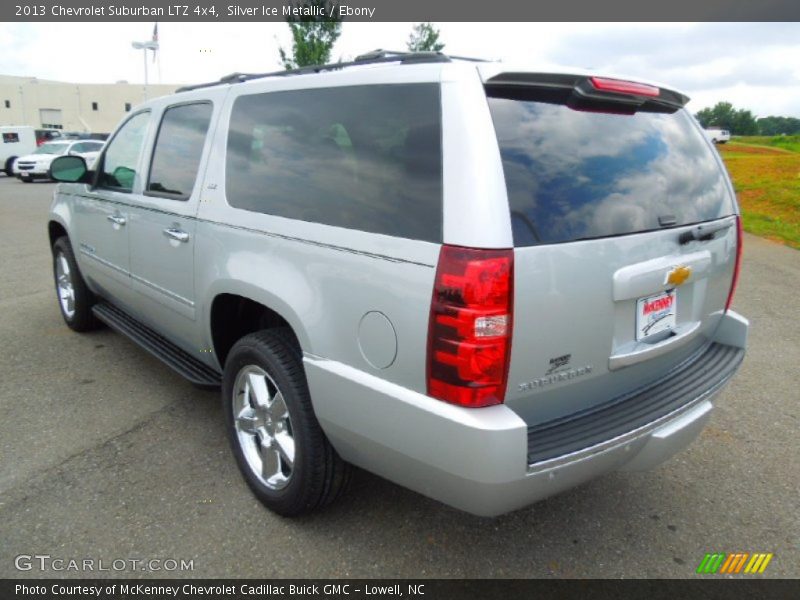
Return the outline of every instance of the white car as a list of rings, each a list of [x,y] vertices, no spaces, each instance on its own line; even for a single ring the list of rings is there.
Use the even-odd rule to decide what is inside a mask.
[[[730,132],[727,130],[719,128],[709,128],[704,130],[706,137],[715,144],[723,144],[730,141]]]
[[[12,172],[24,182],[29,182],[37,178],[50,178],[49,172],[52,161],[57,157],[63,155],[73,155],[82,157],[90,167],[104,146],[104,142],[95,140],[64,140],[66,141],[49,142],[42,144],[31,154],[19,158],[15,161]]]

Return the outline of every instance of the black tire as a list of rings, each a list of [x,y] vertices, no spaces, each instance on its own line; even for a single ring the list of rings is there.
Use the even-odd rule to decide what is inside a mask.
[[[13,164],[17,157],[13,156],[9,158],[8,158],[4,166],[4,170],[5,174],[9,177],[13,177]]]
[[[96,298],[86,285],[78,266],[68,237],[62,235],[52,246],[54,279],[59,308],[66,324],[75,331],[84,332],[96,329],[100,324],[92,311],[92,307],[96,302]],[[72,314],[68,314],[61,300],[59,281],[58,263],[61,256],[65,259],[69,269],[69,278],[73,291]]]
[[[266,507],[278,514],[289,517],[297,516],[325,506],[341,495],[350,481],[351,467],[340,458],[325,436],[314,414],[303,367],[301,354],[291,330],[276,328],[261,331],[245,336],[236,343],[228,354],[223,375],[222,398],[229,440],[239,468],[251,490]],[[288,428],[293,439],[294,458],[288,480],[281,489],[275,489],[260,478],[246,456],[245,451],[251,455],[266,452],[262,437],[238,430],[234,413],[247,399],[238,391],[237,382],[241,374],[254,367],[261,370],[268,376],[271,395],[273,385],[282,394],[288,413]],[[253,447],[244,448],[243,444],[249,444]],[[287,465],[281,461],[281,468]]]

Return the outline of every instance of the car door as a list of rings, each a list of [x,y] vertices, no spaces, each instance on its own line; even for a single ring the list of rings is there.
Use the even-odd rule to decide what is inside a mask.
[[[76,220],[78,247],[82,269],[98,292],[125,305],[130,295],[130,271],[128,241],[129,232],[128,223],[131,198],[141,191],[143,184],[142,177],[143,151],[151,119],[151,111],[143,111],[133,115],[117,130],[98,164],[94,184],[85,186],[77,195]]]
[[[198,174],[203,163],[205,143],[213,111],[213,103],[206,101],[194,101],[169,106],[163,111],[153,147],[148,178],[142,195],[137,197],[130,216],[131,282],[138,301],[140,317],[180,345],[189,346],[196,333],[195,327],[194,250],[195,219],[199,198]]]

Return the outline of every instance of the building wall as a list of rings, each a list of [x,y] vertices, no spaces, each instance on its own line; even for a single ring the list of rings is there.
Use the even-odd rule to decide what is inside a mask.
[[[113,84],[80,84],[60,82],[24,77],[0,76],[0,125],[31,125],[37,127],[51,124],[42,121],[40,109],[53,109],[61,111],[63,130],[96,133],[110,133],[126,113],[126,102],[132,108],[144,101],[144,86],[140,84],[117,83]],[[152,98],[173,93],[180,85],[147,85],[147,97]]]

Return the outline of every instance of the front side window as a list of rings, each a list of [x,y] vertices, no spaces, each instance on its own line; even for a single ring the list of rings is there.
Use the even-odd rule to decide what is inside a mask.
[[[132,190],[141,155],[150,117],[150,112],[144,112],[135,115],[124,124],[110,143],[104,155],[98,177],[97,185],[127,192]]]
[[[186,199],[190,196],[195,183],[212,113],[212,105],[208,102],[182,105],[169,108],[164,113],[157,137],[147,189],[147,193],[178,199]]]
[[[390,85],[356,86],[276,92],[241,96],[234,102],[229,131],[226,170],[226,192],[228,201],[233,207],[289,218],[405,238],[441,242],[442,206],[441,112],[438,84],[398,84]]]

